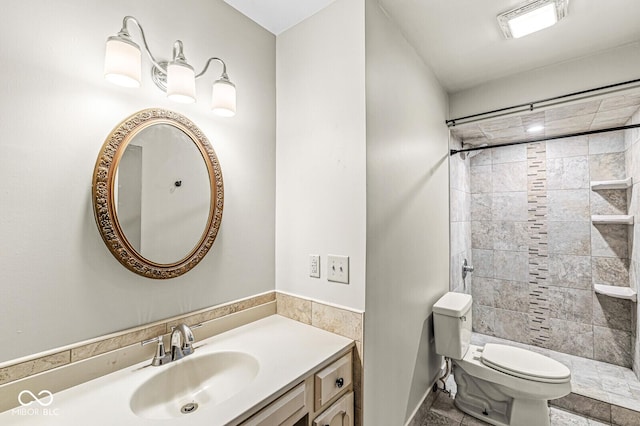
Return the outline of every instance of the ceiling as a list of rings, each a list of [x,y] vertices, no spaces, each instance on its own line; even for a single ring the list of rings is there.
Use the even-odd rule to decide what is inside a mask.
[[[407,39],[430,67],[447,92],[453,93],[473,87],[486,82],[521,72],[592,54],[640,40],[640,0],[569,0],[568,16],[553,27],[519,39],[505,40],[502,36],[496,19],[497,15],[520,4],[522,0],[378,0],[380,4],[397,24]],[[276,35],[331,4],[335,0],[224,0],[228,3]]]
[[[601,129],[624,126],[630,118],[640,107],[640,87],[617,94],[611,94],[598,99],[585,100],[549,109],[473,123],[461,124],[451,128],[452,136],[464,143],[465,147],[486,144],[490,146],[496,144],[550,137]],[[535,132],[527,131],[533,126],[545,126],[542,130]]]
[[[496,16],[521,4],[524,0],[378,0],[379,4],[396,23],[406,38],[430,67],[446,91],[451,94],[494,80],[522,72],[594,54],[640,40],[640,0],[569,0],[567,16],[555,26],[519,39],[506,40],[502,35]],[[451,129],[452,135],[467,145],[495,144],[563,135],[624,125],[640,106],[640,89],[605,97],[577,102],[554,108],[473,123],[459,124]],[[330,5],[334,0],[223,0],[273,33],[277,35]],[[543,131],[532,133],[526,130],[533,125],[545,126]]]
[[[336,0],[224,0],[224,1],[268,30],[273,34],[277,35],[293,26],[321,10]]]
[[[399,25],[408,40],[431,68],[445,89],[452,93],[513,74],[592,54],[628,43],[640,40],[640,0],[570,0],[566,17],[555,26],[519,39],[505,40],[501,34],[496,17],[500,13],[510,9],[521,3],[521,0],[499,0],[483,1],[461,0],[437,1],[411,0],[380,0],[381,4]]]

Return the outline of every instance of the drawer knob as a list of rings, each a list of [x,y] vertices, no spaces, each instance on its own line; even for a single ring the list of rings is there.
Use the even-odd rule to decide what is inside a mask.
[[[342,388],[342,387],[344,384],[344,379],[341,377],[336,380],[335,384],[338,388]]]

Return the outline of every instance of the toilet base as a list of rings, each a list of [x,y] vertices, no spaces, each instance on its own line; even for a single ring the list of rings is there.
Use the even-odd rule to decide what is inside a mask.
[[[503,414],[494,412],[491,414],[486,415],[476,407],[471,406],[456,395],[454,404],[458,409],[467,414],[490,424],[500,426],[510,426],[514,425],[533,426],[550,426],[549,411],[546,401],[532,400],[514,400],[515,405],[520,405],[520,408],[515,411],[516,415],[509,419]],[[539,407],[541,402],[544,407]],[[527,403],[534,403],[530,405]]]
[[[500,426],[550,426],[548,400],[516,398],[506,395],[504,387],[472,376],[466,373],[460,366],[456,365],[454,369],[454,377],[457,387],[457,392],[454,403],[458,409],[472,416],[490,424]]]

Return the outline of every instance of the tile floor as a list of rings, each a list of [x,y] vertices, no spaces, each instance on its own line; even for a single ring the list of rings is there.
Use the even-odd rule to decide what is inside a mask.
[[[458,410],[453,403],[453,399],[444,393],[440,393],[435,401],[421,426],[468,426],[487,425],[487,423],[470,416]],[[610,425],[610,423],[605,423],[584,417],[552,407],[550,409],[550,418],[551,426],[601,426]]]
[[[631,369],[594,360],[578,357],[533,346],[527,345],[477,333],[472,334],[472,344],[483,345],[487,343],[501,343],[524,348],[543,354],[564,364],[571,370],[572,376],[571,382],[573,393],[578,394],[640,412],[640,382]]]
[[[636,411],[640,411],[640,382],[633,372],[629,369],[606,363],[561,353],[477,333],[472,334],[472,344],[483,345],[487,343],[501,343],[524,348],[546,355],[568,366],[572,373],[572,392],[605,402],[610,403]],[[486,425],[487,423],[465,414],[456,408],[453,403],[453,398],[444,393],[440,393],[431,408],[422,426],[447,426],[451,425],[460,426]],[[571,413],[555,407],[550,407],[550,421],[552,426],[601,426],[610,424]],[[452,374],[447,381],[447,387],[454,396],[457,389]]]

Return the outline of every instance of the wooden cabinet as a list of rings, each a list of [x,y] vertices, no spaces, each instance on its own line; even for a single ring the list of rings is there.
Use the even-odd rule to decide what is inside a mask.
[[[343,396],[316,418],[313,422],[313,426],[354,426],[354,396],[353,392],[350,392]]]
[[[300,383],[270,404],[245,421],[241,426],[354,426],[354,401],[352,377],[352,351],[350,351],[328,365],[324,364],[317,371],[313,371]]]
[[[297,424],[299,420],[307,414],[305,390],[305,383],[303,382],[249,419],[242,426],[292,426]]]

